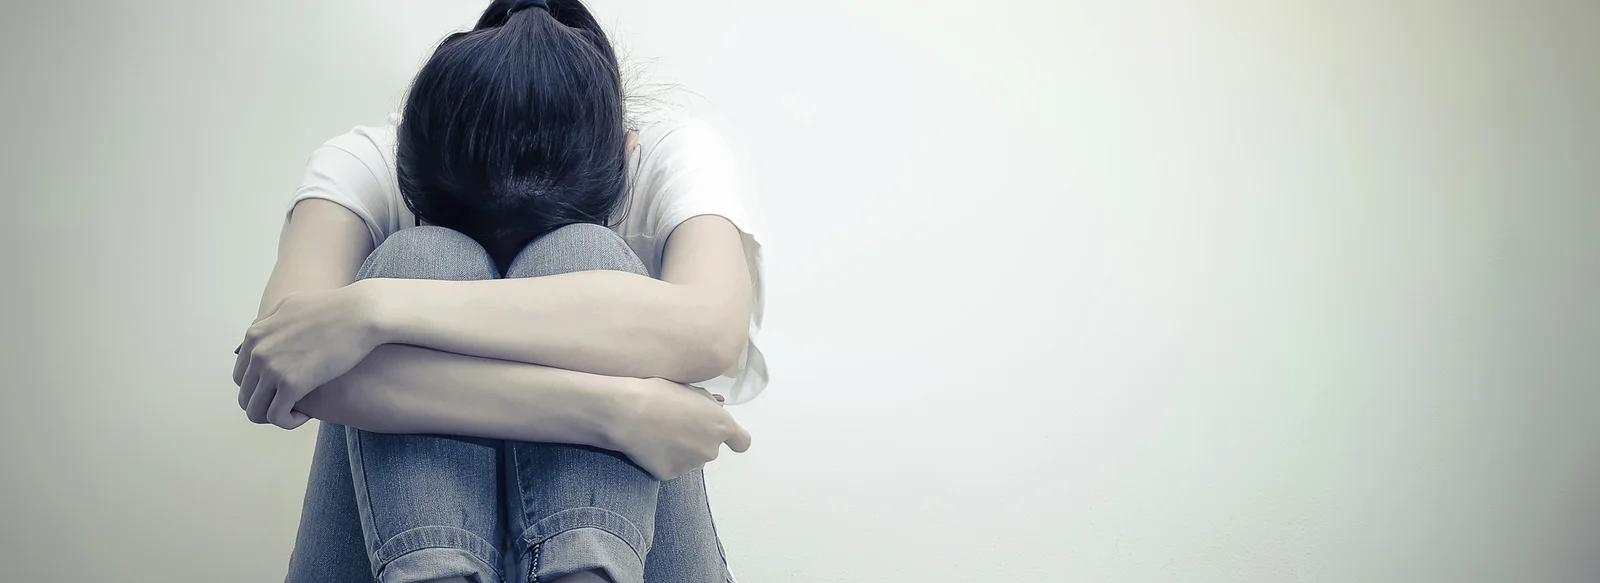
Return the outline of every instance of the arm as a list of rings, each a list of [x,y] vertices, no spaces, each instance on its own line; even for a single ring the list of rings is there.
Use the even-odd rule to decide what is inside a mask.
[[[533,441],[581,444],[622,451],[657,477],[670,478],[715,458],[716,448],[726,441],[737,452],[748,447],[749,435],[701,391],[657,379],[616,378],[437,351],[419,347],[388,344],[373,350],[353,369],[312,392],[295,406],[301,413],[371,431],[390,433],[438,433]],[[296,293],[346,293],[358,299],[362,292],[350,284],[372,246],[362,221],[341,205],[312,198],[297,204],[279,249],[279,257],[261,302],[260,314],[271,314],[283,300]],[[241,394],[241,408],[250,396]]]
[[[665,249],[662,280],[616,271],[588,271],[544,277],[473,281],[450,281],[385,279],[367,280],[381,308],[375,309],[377,342],[423,346],[443,351],[518,362],[531,363],[610,376],[659,377],[679,382],[698,382],[718,376],[729,368],[747,342],[752,287],[738,228],[721,216],[703,215],[686,220],[672,232]]]
[[[404,345],[382,345],[350,372],[301,399],[298,407],[317,418],[380,433],[427,433],[539,442],[587,445],[621,452],[647,472],[662,480],[675,478],[716,458],[723,442],[736,452],[747,451],[751,436],[702,390],[663,380],[606,377],[518,363],[464,356]]]
[[[622,417],[634,388],[627,379],[586,374],[519,363],[459,355],[413,346],[386,344],[374,350],[355,369],[318,389],[296,404],[297,409],[319,419],[382,433],[431,433],[526,441],[569,443],[616,449],[609,436],[613,420]]]
[[[384,345],[373,351],[354,369],[314,392],[295,407],[304,414],[360,428],[390,433],[434,432],[511,439],[572,443],[606,447],[606,421],[620,410],[617,402],[622,386],[615,379],[458,355],[408,346]],[[311,198],[295,205],[286,233],[279,246],[279,257],[263,295],[258,316],[266,316],[291,294],[342,289],[352,283],[361,263],[373,248],[364,224],[355,214],[333,202]],[[449,386],[453,390],[424,390]]]
[[[662,380],[602,376],[526,364],[452,354],[414,346],[387,344],[376,349],[353,370],[303,398],[296,407],[317,418],[375,432],[444,434],[522,441],[577,444],[638,453],[637,440],[667,441],[670,434],[704,432],[694,427],[710,412],[721,413],[705,391]],[[711,432],[739,433],[731,426],[712,423]],[[737,449],[744,449],[738,442],[729,442]]]
[[[551,407],[533,407],[548,411],[589,413],[614,404],[615,396],[597,376],[559,375],[560,371],[405,346],[388,345],[377,348],[352,370],[335,379],[337,399],[325,395],[299,411],[361,428],[396,433],[420,431],[449,421],[429,415],[437,410],[456,419],[473,412],[526,415],[526,407],[506,412],[493,401],[507,399],[506,390],[477,394],[476,390],[504,387],[503,379],[515,376],[521,398],[540,403],[547,392],[557,400]],[[322,292],[348,295],[350,304],[364,304],[363,290],[351,285],[363,260],[374,249],[362,219],[337,203],[311,198],[295,205],[286,231],[279,245],[279,256],[260,303],[259,318],[273,313],[282,302],[293,294]],[[598,417],[548,423],[542,440],[595,445]],[[456,399],[443,402],[427,397],[444,393],[430,388],[453,385]],[[468,402],[490,403],[481,410],[466,406]],[[413,363],[395,356],[401,353],[421,360]],[[241,394],[240,407],[247,407],[249,395]],[[400,369],[411,374],[393,374]],[[547,380],[564,381],[545,384]]]

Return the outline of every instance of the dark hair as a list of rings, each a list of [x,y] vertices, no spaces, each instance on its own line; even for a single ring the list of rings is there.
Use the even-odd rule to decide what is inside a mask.
[[[523,8],[517,0],[494,0],[472,30],[452,34],[442,42],[418,73],[405,100],[398,132],[397,173],[402,199],[420,220],[466,233],[485,247],[503,270],[517,251],[532,239],[571,223],[607,224],[625,199],[627,133],[619,65],[612,45],[589,10],[578,0],[549,0],[546,8]]]

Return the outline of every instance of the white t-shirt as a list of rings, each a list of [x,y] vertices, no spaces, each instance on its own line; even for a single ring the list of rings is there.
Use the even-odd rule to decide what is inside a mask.
[[[660,277],[664,244],[677,225],[698,215],[717,215],[729,219],[741,232],[752,285],[752,309],[747,346],[733,367],[720,377],[697,385],[724,397],[729,404],[748,402],[766,387],[768,376],[765,360],[755,343],[764,312],[763,267],[758,225],[738,183],[732,152],[708,124],[689,118],[658,123],[639,131],[638,146],[628,156],[628,212],[615,229],[644,263],[652,277]],[[364,220],[375,247],[393,232],[416,224],[416,219],[400,197],[395,162],[399,114],[391,114],[382,126],[360,126],[331,139],[312,153],[291,205],[307,198],[324,198],[347,208]]]

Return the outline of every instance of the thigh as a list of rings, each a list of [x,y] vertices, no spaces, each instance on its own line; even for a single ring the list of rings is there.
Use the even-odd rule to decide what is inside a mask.
[[[299,526],[285,583],[358,582],[374,582],[365,548],[346,446],[344,426],[319,421],[318,437],[314,452]]]

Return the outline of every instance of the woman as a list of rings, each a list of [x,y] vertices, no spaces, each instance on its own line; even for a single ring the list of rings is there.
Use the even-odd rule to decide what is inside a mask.
[[[722,444],[743,452],[751,438],[719,405],[748,401],[767,383],[764,360],[752,342],[762,313],[760,243],[733,179],[730,153],[706,126],[687,120],[628,130],[615,52],[591,14],[578,0],[495,0],[472,30],[448,36],[418,73],[399,116],[334,138],[313,153],[281,234],[279,258],[233,371],[241,406],[252,421],[292,429],[315,417],[322,422],[288,581],[683,582],[731,580],[713,527],[699,467],[715,458]]]

